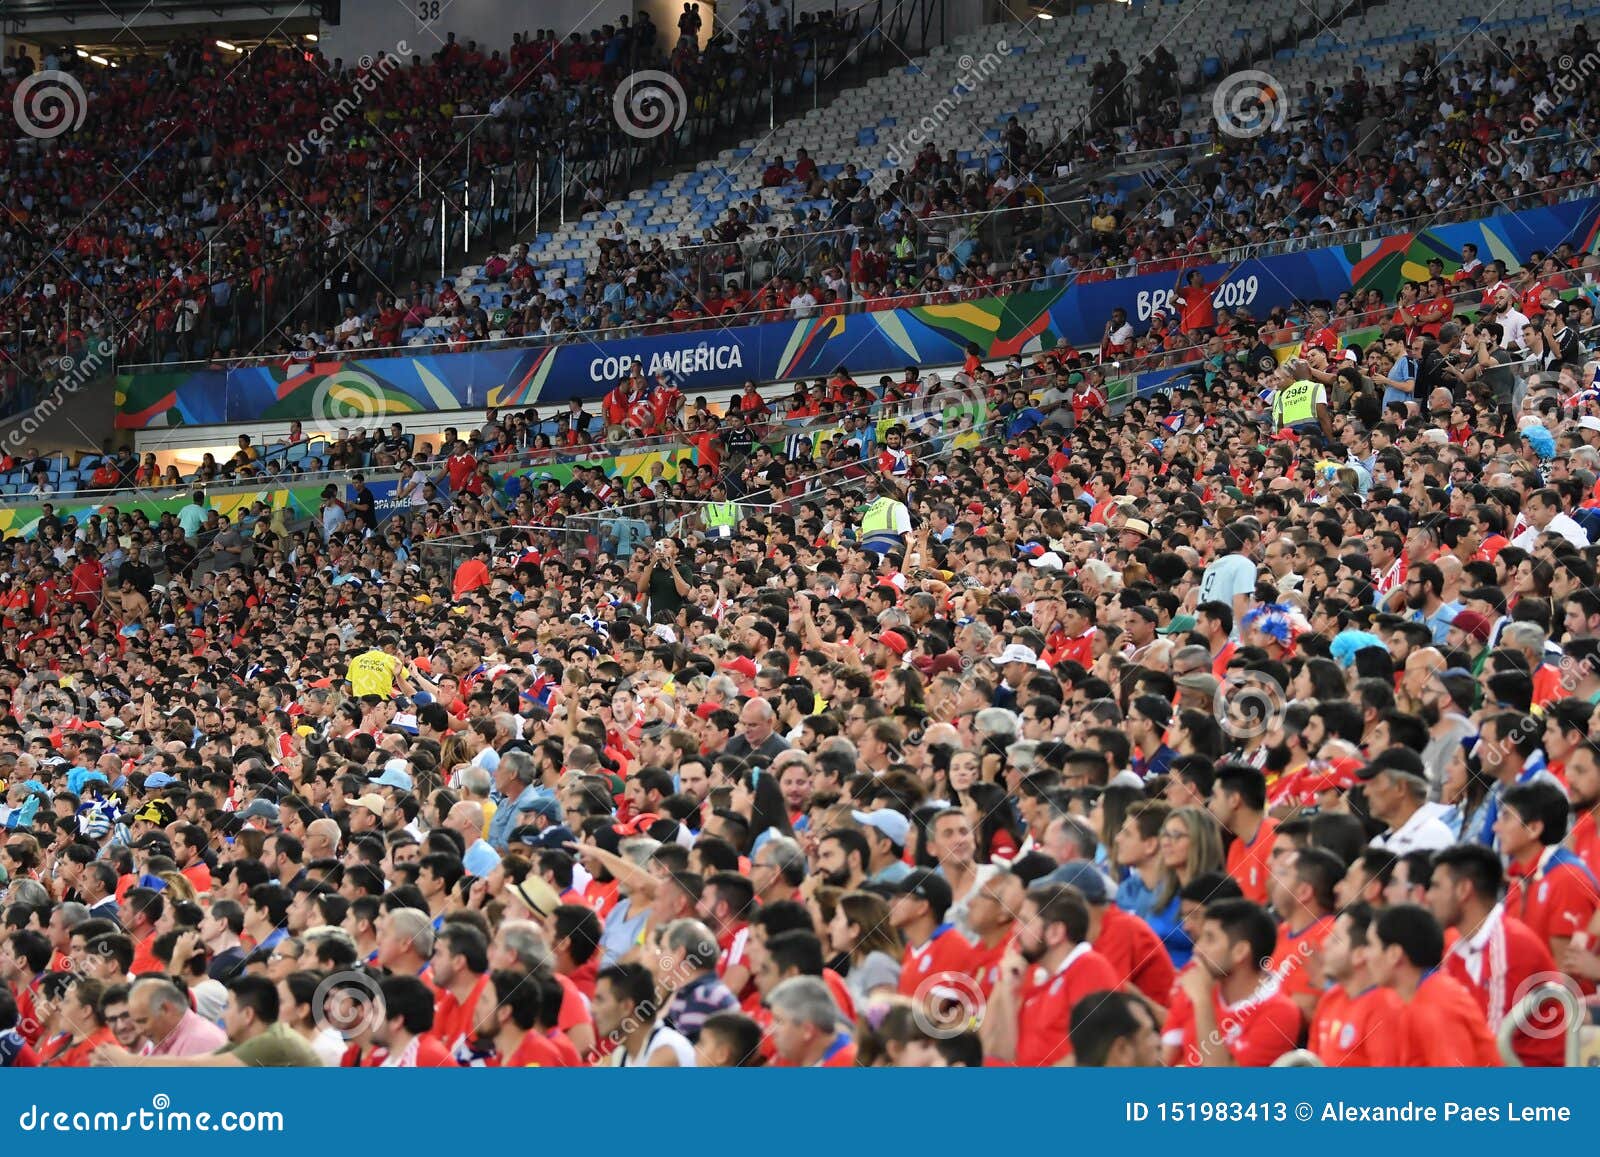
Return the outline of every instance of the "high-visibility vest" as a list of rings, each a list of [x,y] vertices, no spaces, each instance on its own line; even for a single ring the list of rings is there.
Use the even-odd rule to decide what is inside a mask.
[[[396,660],[381,649],[375,649],[356,656],[349,663],[346,679],[352,684],[352,693],[356,696],[375,695],[387,699],[392,693]]]
[[[876,533],[893,533],[893,514],[896,506],[901,505],[889,497],[877,497],[863,514],[860,526],[860,533],[863,537]]]
[[[1278,391],[1274,400],[1274,411],[1281,429],[1316,420],[1317,383],[1309,380],[1299,380]]]
[[[731,533],[738,520],[738,505],[730,502],[719,503],[709,502],[703,505],[702,516],[707,533],[722,535]]]

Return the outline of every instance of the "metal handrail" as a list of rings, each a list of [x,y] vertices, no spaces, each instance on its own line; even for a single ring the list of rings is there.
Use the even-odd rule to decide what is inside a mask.
[[[647,336],[654,332],[702,332],[800,318],[790,307],[779,310],[751,311],[693,320],[687,323],[661,320],[546,335],[528,335],[467,342],[459,352],[542,347],[548,345],[619,340]],[[1201,255],[1184,266],[1235,264],[1252,259],[1315,248],[1331,248],[1405,231],[1409,226],[1467,219],[1484,209],[1480,204],[1425,214],[1390,223],[1238,246]],[[1113,279],[1151,274],[1150,261],[1018,279],[1005,284],[1006,295],[1056,287],[1095,275],[1110,274]],[[289,353],[228,359],[120,365],[118,374],[173,372],[203,368],[222,369],[293,363],[305,360]],[[943,299],[974,300],[963,291],[943,289],[936,292],[916,291],[881,301],[856,301],[817,306],[812,317],[871,312],[892,307],[886,301],[908,302],[912,306],[942,303]],[[421,356],[431,345],[404,345],[318,352],[310,361],[364,360],[383,356]],[[1563,189],[1557,203],[1600,194],[1600,180]],[[1549,203],[1548,195],[1540,192],[1515,199],[1510,208],[1528,208]],[[1024,212],[1039,206],[1016,206],[1008,209],[969,214],[981,222],[1000,212]]]

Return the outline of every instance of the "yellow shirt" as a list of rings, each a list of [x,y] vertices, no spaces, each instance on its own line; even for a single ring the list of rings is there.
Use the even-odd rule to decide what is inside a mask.
[[[397,660],[379,648],[355,656],[350,662],[346,678],[351,684],[353,694],[357,697],[372,695],[385,699],[392,697]]]

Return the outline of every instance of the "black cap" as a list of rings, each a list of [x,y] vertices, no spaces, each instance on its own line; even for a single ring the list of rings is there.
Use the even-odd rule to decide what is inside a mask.
[[[1423,762],[1419,754],[1409,748],[1391,747],[1372,758],[1367,765],[1357,771],[1357,777],[1363,781],[1370,780],[1383,773],[1394,773],[1403,774],[1426,780],[1426,775]]]
[[[953,895],[950,886],[935,870],[928,868],[914,868],[893,887],[896,895],[909,895],[925,901],[929,904],[935,920],[941,920],[953,903]]]

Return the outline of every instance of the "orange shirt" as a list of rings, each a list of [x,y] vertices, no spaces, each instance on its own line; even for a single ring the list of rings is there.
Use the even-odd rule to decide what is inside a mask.
[[[1311,975],[1308,967],[1310,956],[1321,949],[1337,918],[1333,915],[1326,915],[1314,921],[1298,934],[1290,933],[1286,924],[1280,924],[1277,947],[1271,962],[1271,969],[1280,979],[1280,991],[1291,998],[1312,992]]]
[[[1495,1039],[1477,1002],[1464,986],[1445,973],[1435,970],[1426,975],[1401,1016],[1396,1065],[1410,1067],[1495,1067],[1501,1064]]]
[[[1072,1054],[1069,1030],[1072,1008],[1090,993],[1116,990],[1120,983],[1114,967],[1089,944],[1080,944],[1070,952],[1055,972],[1039,980],[1025,976],[1019,996],[1015,1062],[1018,1066],[1037,1067],[1053,1065]]]
[[[1094,950],[1105,958],[1120,977],[1118,988],[1131,986],[1159,1005],[1166,1006],[1175,978],[1175,971],[1170,957],[1161,939],[1145,921],[1113,906],[1106,906],[1099,934],[1093,942]]]
[[[212,887],[212,875],[209,866],[202,860],[197,860],[181,871],[181,875],[188,880],[198,893],[208,893]]]
[[[1405,1007],[1391,988],[1374,986],[1351,996],[1341,985],[1335,984],[1324,991],[1315,1011],[1307,1047],[1329,1067],[1368,1067],[1391,1066],[1395,1063],[1395,1031]]]
[[[1239,885],[1245,898],[1259,904],[1266,904],[1269,872],[1267,865],[1275,837],[1276,821],[1265,817],[1254,838],[1248,842],[1237,838],[1229,845],[1226,863],[1227,874]]]

